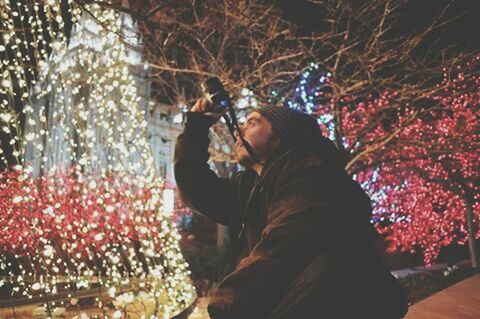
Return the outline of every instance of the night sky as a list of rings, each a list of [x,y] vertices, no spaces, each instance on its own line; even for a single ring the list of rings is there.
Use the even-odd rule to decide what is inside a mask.
[[[430,24],[433,19],[439,15],[445,10],[444,15],[442,20],[452,20],[431,34],[430,38],[425,42],[430,44],[435,43],[434,47],[439,49],[449,46],[454,46],[452,53],[465,51],[476,52],[480,52],[480,1],[476,0],[408,0],[400,7],[400,13],[403,17],[392,31],[391,36],[393,36],[414,30],[426,28]],[[296,1],[286,0],[272,0],[271,2],[280,7],[286,19],[293,22],[300,27],[303,32],[307,33],[312,31],[324,31],[326,27],[326,23],[321,19],[324,15],[322,4],[314,4],[313,1],[303,0]],[[357,0],[353,1],[344,1],[350,3],[354,10],[363,4],[364,0]]]

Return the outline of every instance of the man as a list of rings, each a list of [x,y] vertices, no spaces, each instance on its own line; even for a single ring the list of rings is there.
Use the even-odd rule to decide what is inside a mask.
[[[175,155],[175,174],[179,193],[187,206],[228,227],[232,251],[236,261],[235,270],[224,279],[212,294],[208,310],[213,319],[298,318],[379,318],[383,319],[400,318],[407,312],[407,306],[403,292],[397,281],[383,265],[374,247],[378,234],[370,223],[371,211],[370,200],[361,188],[345,173],[342,158],[332,142],[321,136],[318,124],[310,116],[289,108],[269,106],[256,109],[248,117],[240,133],[252,148],[256,156],[251,156],[239,138],[236,147],[237,161],[247,169],[229,179],[219,178],[208,166],[208,130],[222,115],[218,114],[206,115],[210,104],[206,99],[200,99],[188,113],[184,130],[177,140]]]

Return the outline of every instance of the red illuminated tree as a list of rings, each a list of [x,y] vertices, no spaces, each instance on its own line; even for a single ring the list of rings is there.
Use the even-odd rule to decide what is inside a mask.
[[[476,57],[472,62],[462,66],[456,66],[451,74],[445,73],[445,78],[437,87],[441,88],[426,105],[413,107],[420,114],[406,127],[399,134],[378,157],[372,156],[358,164],[359,178],[376,197],[376,214],[379,228],[390,241],[390,250],[414,251],[417,247],[423,251],[425,262],[430,265],[438,255],[441,248],[453,243],[469,244],[472,266],[478,268],[478,254],[475,242],[480,236],[480,228],[478,224],[480,217],[479,191],[480,179],[480,168],[478,160],[480,153],[480,128],[479,124],[480,112],[480,77],[476,71],[480,64],[480,57]]]

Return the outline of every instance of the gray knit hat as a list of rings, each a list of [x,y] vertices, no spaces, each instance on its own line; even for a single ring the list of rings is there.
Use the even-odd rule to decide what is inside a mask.
[[[271,123],[273,131],[279,136],[284,148],[285,147],[291,147],[315,138],[321,136],[321,132],[317,121],[311,116],[300,111],[288,107],[274,106],[266,106],[254,110],[264,117]]]

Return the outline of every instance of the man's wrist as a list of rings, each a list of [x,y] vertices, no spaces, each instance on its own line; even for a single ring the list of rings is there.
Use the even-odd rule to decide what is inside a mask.
[[[186,114],[185,131],[190,131],[201,132],[203,131],[208,132],[209,128],[216,122],[216,119],[212,117],[201,112],[195,112],[188,111]]]

